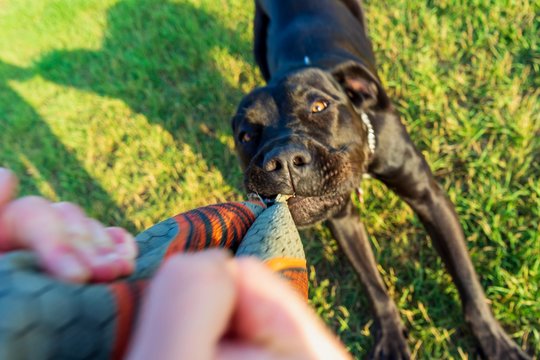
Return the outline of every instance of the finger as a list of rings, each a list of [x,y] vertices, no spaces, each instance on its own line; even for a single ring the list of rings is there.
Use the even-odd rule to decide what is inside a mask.
[[[133,236],[129,232],[122,228],[118,227],[107,227],[106,230],[109,234],[113,241],[115,245],[117,253],[123,258],[128,259],[132,259],[136,258],[138,252],[138,248],[135,240]]]
[[[79,249],[86,256],[91,257],[98,253],[105,253],[114,251],[115,247],[112,238],[106,232],[103,226],[95,220],[88,218],[82,209],[73,203],[65,202],[50,204],[61,216],[65,224],[65,232],[73,238],[69,242]]]
[[[93,250],[95,255],[89,260],[92,268],[92,278],[96,281],[109,281],[119,277],[125,261],[115,252],[116,248],[111,236],[107,232],[102,224],[93,219],[87,219],[87,222],[92,232],[92,241],[94,246]]]
[[[41,263],[48,272],[62,279],[74,281],[84,281],[90,275],[78,258],[73,255],[65,239],[65,223],[62,217],[51,205],[47,200],[34,196],[29,196],[14,201],[5,206],[2,216],[2,225],[8,234],[9,242],[15,247],[29,248],[35,251]]]
[[[120,271],[120,275],[124,276],[132,273],[135,267],[135,259],[138,252],[138,248],[136,242],[134,238],[129,232],[122,228],[118,227],[107,227],[106,230],[113,241],[115,245],[115,251],[123,261],[123,265]]]
[[[3,216],[3,212],[2,210],[14,196],[16,192],[17,184],[17,180],[14,174],[9,170],[4,168],[0,168],[0,252],[10,250],[14,248],[16,244],[13,243],[8,235],[7,229],[2,220]]]
[[[152,358],[166,360],[188,359],[199,360],[207,360],[214,359],[218,341],[226,331],[234,308],[235,300],[235,283],[236,271],[235,264],[226,252],[214,250],[193,254],[185,254],[173,257],[165,263],[150,285],[149,294],[144,307],[137,331],[131,343],[133,347],[128,358],[132,360],[144,360]]]
[[[59,202],[51,205],[61,216],[65,224],[65,237],[66,245],[72,250],[73,254],[79,258],[91,274],[90,277],[96,281],[109,281],[118,278],[127,266],[125,261],[116,253],[116,248],[112,237],[98,221],[88,218],[80,207],[74,204],[67,202]]]
[[[18,183],[16,176],[9,170],[4,168],[0,168],[0,209],[4,206],[15,196],[16,190]]]
[[[346,359],[350,358],[341,344],[314,313],[288,284],[272,273],[259,262],[251,259],[240,259],[238,263],[238,296],[235,314],[232,321],[231,326],[234,336],[243,342],[253,345],[257,345],[277,355],[305,357],[312,359]],[[236,358],[242,353],[234,353],[234,347],[229,347],[228,356],[222,360]]]
[[[218,346],[217,355],[215,360],[250,360],[254,359],[261,360],[270,360],[292,358],[284,354],[281,356],[267,350],[259,345],[250,344],[242,341],[238,341],[224,340]]]

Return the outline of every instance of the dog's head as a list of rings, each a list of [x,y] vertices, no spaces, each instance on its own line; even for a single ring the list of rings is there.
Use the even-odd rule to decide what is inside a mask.
[[[248,192],[254,192],[265,198],[271,198],[278,194],[296,195],[289,200],[289,207],[297,226],[307,226],[328,218],[340,210],[348,201],[351,191],[358,186],[366,169],[370,153],[367,141],[367,129],[361,118],[361,113],[384,109],[390,104],[378,80],[363,66],[355,62],[347,62],[330,71],[313,68],[306,68],[285,76],[278,81],[272,81],[266,86],[254,90],[243,99],[232,122],[236,147],[245,175],[245,186]]]

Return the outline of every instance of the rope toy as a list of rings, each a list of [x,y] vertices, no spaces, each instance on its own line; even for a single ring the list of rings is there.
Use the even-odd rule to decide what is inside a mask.
[[[179,214],[157,224],[139,234],[136,238],[139,250],[134,273],[129,277],[109,283],[83,284],[66,283],[52,278],[40,271],[34,254],[29,251],[16,251],[0,255],[0,359],[121,359],[124,354],[141,305],[147,283],[163,261],[175,253],[190,252],[217,247],[230,249],[237,256],[256,256],[274,271],[284,278],[307,300],[308,285],[305,255],[299,235],[285,201],[286,197],[279,195],[274,204],[269,206],[258,199],[242,202],[230,202],[203,207]]]

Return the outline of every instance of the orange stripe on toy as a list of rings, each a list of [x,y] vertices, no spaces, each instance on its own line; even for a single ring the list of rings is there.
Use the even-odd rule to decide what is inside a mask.
[[[263,262],[274,271],[277,272],[288,269],[293,268],[301,268],[306,269],[306,259],[289,258],[285,258],[279,257],[277,258],[272,258]]]
[[[175,238],[171,242],[168,247],[164,258],[168,258],[171,255],[177,253],[185,252],[185,250],[190,232],[190,228],[191,226],[183,214],[179,214],[174,217],[179,229],[177,234]]]
[[[242,206],[234,204],[225,204],[222,210],[228,214],[227,218],[227,223],[231,230],[231,238],[226,241],[225,248],[229,248],[235,251],[239,243],[255,219],[255,215],[248,209],[243,205]]]
[[[186,251],[199,251],[203,249],[205,245],[207,236],[207,231],[204,222],[201,218],[200,213],[193,210],[186,214],[186,216],[192,224],[192,232],[190,240],[190,247]]]
[[[212,207],[207,207],[200,209],[202,215],[206,217],[205,222],[209,228],[207,227],[210,231],[209,242],[205,243],[205,248],[214,247],[219,247],[223,241],[223,237],[226,236],[227,230],[224,219],[221,215],[218,210],[221,207],[217,206]]]
[[[111,354],[111,359],[122,359],[128,345],[132,329],[135,316],[140,299],[141,294],[144,290],[146,283],[141,281],[137,281],[132,283],[126,282],[117,282],[108,286],[116,301],[117,316],[116,319],[116,329],[115,338],[113,344],[113,350]]]
[[[304,299],[308,300],[308,285],[306,261],[305,259],[276,257],[263,261],[269,268],[287,280],[291,286],[297,290]]]
[[[308,283],[307,270],[303,268],[296,268],[294,269],[285,269],[278,272],[278,274],[287,280],[291,286],[295,288],[307,302],[308,296]]]
[[[175,253],[184,252],[198,251],[209,248],[218,247],[226,248],[234,251],[258,215],[267,206],[260,202],[233,202],[207,206],[196,209],[177,215],[173,217],[177,224],[179,229],[177,234],[170,243],[165,254],[165,258]],[[259,209],[250,208],[251,203]]]
[[[221,247],[226,248],[230,248],[234,245],[237,245],[247,230],[242,231],[242,221],[238,217],[232,210],[225,207],[227,206],[217,207],[217,211],[221,217],[224,223],[224,227],[226,230],[226,236],[222,240]],[[253,219],[251,222],[255,220]]]
[[[224,207],[218,207],[216,210],[222,220],[224,224],[224,228],[226,229],[226,236],[222,240],[220,247],[226,248],[230,248],[234,241],[241,232],[237,230],[236,224],[239,222],[233,218],[229,217],[229,211]]]

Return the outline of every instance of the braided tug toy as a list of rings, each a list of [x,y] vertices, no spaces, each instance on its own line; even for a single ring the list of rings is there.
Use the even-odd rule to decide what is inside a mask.
[[[268,206],[260,200],[223,203],[199,208],[177,215],[157,224],[138,235],[136,239],[139,249],[135,271],[130,277],[109,283],[89,284],[76,284],[63,282],[52,278],[41,272],[33,254],[28,251],[17,251],[0,255],[0,359],[120,359],[124,355],[145,291],[145,285],[165,259],[175,253],[198,251],[209,248],[217,247],[230,249],[237,256],[256,256],[283,277],[307,299],[307,276],[305,256],[300,238],[284,198],[279,196],[274,205]]]

